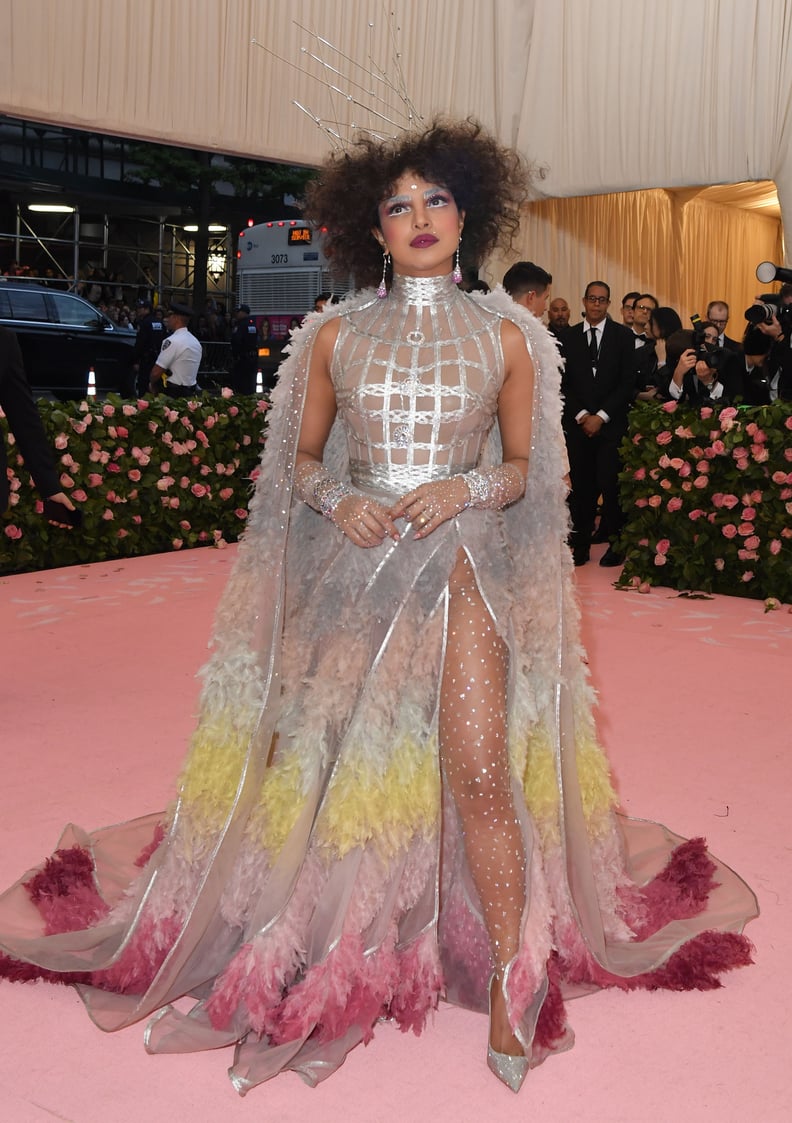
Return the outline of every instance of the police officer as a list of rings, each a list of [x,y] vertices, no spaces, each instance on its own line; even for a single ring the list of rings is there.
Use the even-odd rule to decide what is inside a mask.
[[[180,303],[170,302],[165,318],[166,326],[171,334],[165,340],[150,373],[150,393],[164,393],[171,397],[191,397],[200,392],[197,385],[197,378],[202,356],[202,347],[200,342],[187,328],[193,314],[193,308]]]
[[[143,297],[137,302],[138,314],[136,319],[137,335],[132,355],[132,371],[136,380],[137,394],[141,397],[149,392],[151,371],[161,350],[165,335],[164,323],[153,314],[151,300]]]
[[[256,389],[256,379],[258,364],[258,335],[255,320],[250,317],[250,307],[242,303],[236,311],[234,324],[231,333],[231,348],[233,361],[231,373],[231,384],[235,394],[254,394]]]

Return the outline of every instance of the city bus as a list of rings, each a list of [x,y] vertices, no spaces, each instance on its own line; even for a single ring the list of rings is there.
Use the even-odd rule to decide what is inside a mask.
[[[341,286],[331,275],[328,260],[323,251],[321,231],[305,220],[279,219],[249,226],[240,233],[237,254],[237,303],[249,306],[259,331],[261,369],[270,382],[280,360],[282,349],[288,340],[291,328],[313,309],[316,297],[323,291],[330,291],[340,297],[352,288],[351,280]]]

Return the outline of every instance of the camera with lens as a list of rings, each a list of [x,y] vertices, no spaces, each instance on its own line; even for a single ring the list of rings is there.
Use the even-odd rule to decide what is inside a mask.
[[[707,342],[703,323],[699,314],[694,314],[691,318],[694,338],[693,345],[696,356],[696,362],[704,362],[712,370],[717,372],[722,371],[728,360],[728,356],[725,350],[711,343]]]
[[[785,303],[777,293],[763,293],[758,298],[759,303],[754,304],[745,311],[745,320],[754,325],[771,323],[774,317],[778,320],[784,334],[789,338],[792,327],[792,305]],[[771,261],[760,262],[756,269],[756,278],[764,284],[774,281],[780,281],[787,285],[792,281],[792,270],[774,265]]]
[[[766,323],[771,323],[775,316],[785,334],[789,334],[789,329],[792,325],[792,305],[783,303],[777,294],[762,293],[759,298],[760,303],[754,304],[745,310],[745,320],[754,325]]]

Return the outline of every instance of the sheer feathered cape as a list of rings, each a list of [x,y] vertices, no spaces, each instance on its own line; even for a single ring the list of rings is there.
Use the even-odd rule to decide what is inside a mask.
[[[483,1011],[492,960],[452,806],[443,796],[436,741],[437,694],[443,651],[448,577],[460,549],[466,551],[510,659],[509,734],[514,793],[528,857],[522,943],[504,981],[511,1020],[533,1063],[572,1044],[562,998],[604,985],[684,988],[718,986],[718,973],[751,960],[741,926],[757,912],[753,893],[696,840],[686,843],[659,825],[619,817],[606,761],[596,740],[569,555],[558,353],[551,335],[500,290],[470,303],[477,316],[512,319],[523,331],[536,373],[531,456],[525,497],[503,512],[466,511],[421,542],[407,536],[378,550],[359,550],[292,493],[294,462],[313,341],[323,321],[371,306],[373,293],[352,297],[298,331],[273,396],[267,443],[236,564],[219,608],[197,726],[172,811],[87,835],[70,827],[54,857],[0,898],[0,944],[7,976],[76,982],[97,1025],[113,1030],[150,1015],[145,1046],[156,1053],[235,1045],[231,1078],[240,1093],[290,1067],[312,1083],[326,1077],[384,1016],[418,1032],[440,996]],[[325,451],[325,464],[339,479],[347,476],[345,433],[336,421]],[[494,423],[481,464],[500,462],[499,433]],[[187,994],[197,1001],[188,1015],[171,1004]]]

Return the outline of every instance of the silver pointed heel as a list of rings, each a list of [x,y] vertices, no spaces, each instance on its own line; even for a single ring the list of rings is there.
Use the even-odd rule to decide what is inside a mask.
[[[487,1063],[490,1070],[498,1079],[509,1087],[515,1093],[519,1092],[527,1075],[529,1067],[528,1059],[523,1055],[515,1055],[499,1053],[488,1042]],[[489,1019],[491,1024],[492,998],[492,986],[496,976],[494,972],[489,981],[488,991]]]
[[[487,1063],[490,1070],[499,1080],[505,1084],[515,1093],[519,1092],[527,1075],[529,1067],[528,1059],[524,1056],[515,1056],[496,1052],[492,1047],[488,1045]]]

